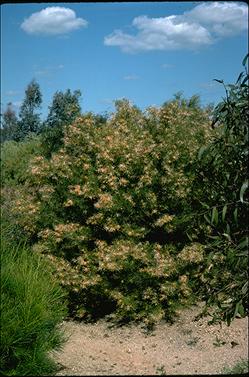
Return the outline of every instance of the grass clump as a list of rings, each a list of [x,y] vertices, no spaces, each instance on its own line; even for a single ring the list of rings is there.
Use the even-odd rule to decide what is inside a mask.
[[[62,344],[64,337],[58,326],[65,316],[65,306],[63,293],[51,276],[49,276],[46,264],[42,257],[32,254],[25,244],[11,244],[7,241],[6,236],[2,233],[1,244],[1,322],[0,371],[1,375],[13,376],[14,375],[46,375],[56,371],[56,365],[54,361],[48,357],[48,352],[59,347]]]
[[[236,363],[234,367],[230,368],[224,368],[224,373],[229,374],[248,374],[249,369],[248,366],[248,360],[242,359],[237,363]]]

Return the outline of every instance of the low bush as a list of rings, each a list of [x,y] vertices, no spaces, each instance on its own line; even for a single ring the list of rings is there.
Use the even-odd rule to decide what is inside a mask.
[[[65,296],[61,289],[49,273],[47,264],[42,257],[34,254],[23,244],[16,245],[10,243],[7,237],[10,230],[6,229],[2,229],[1,248],[1,323],[0,370],[2,375],[46,375],[56,370],[56,365],[49,356],[49,351],[56,349],[61,346],[64,340],[64,336],[59,327],[61,322],[66,314],[66,307]]]

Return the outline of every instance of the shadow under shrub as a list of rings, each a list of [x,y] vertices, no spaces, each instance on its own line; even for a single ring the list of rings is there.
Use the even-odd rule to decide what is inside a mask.
[[[47,264],[42,257],[34,254],[23,243],[18,245],[9,243],[6,239],[6,235],[2,233],[1,244],[1,338],[0,373],[6,375],[46,375],[56,370],[56,365],[53,360],[49,357],[48,352],[61,346],[64,340],[64,335],[58,327],[66,314],[66,309],[65,296],[61,289],[55,281],[49,274]]]

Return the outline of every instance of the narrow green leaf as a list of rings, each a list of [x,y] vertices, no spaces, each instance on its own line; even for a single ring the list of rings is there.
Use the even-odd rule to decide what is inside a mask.
[[[244,200],[243,199],[244,194],[246,190],[248,187],[248,180],[244,182],[241,187],[240,192],[240,201],[243,203]]]
[[[215,206],[212,210],[212,214],[211,221],[212,224],[217,225],[218,223],[218,211],[216,207]]]
[[[230,242],[231,240],[231,238],[229,234],[225,233],[222,234],[225,236]]]
[[[249,250],[247,249],[245,250],[244,251],[237,254],[235,255],[240,256],[249,256]]]
[[[236,80],[237,85],[243,76],[244,72],[241,72],[238,77],[237,82]]]
[[[236,225],[238,224],[238,207],[236,207],[233,214]]]
[[[245,86],[245,84],[248,80],[248,76],[246,76],[243,80],[241,84],[241,86]]]
[[[223,80],[215,79],[213,79],[213,81],[217,81],[218,83],[222,83],[223,85],[224,81]]]
[[[242,65],[245,66],[246,64],[246,62],[249,56],[249,53],[247,53],[247,54],[244,58],[242,62]]]
[[[198,159],[200,160],[201,159],[203,154],[207,148],[206,146],[202,146],[199,151],[198,154]]]
[[[238,313],[242,318],[244,316],[245,312],[244,313],[244,308],[242,303],[240,303],[238,309]]]
[[[230,226],[231,225],[227,224],[226,229],[226,234],[230,236]]]
[[[211,224],[211,222],[207,215],[205,214],[204,213],[204,217],[206,221],[210,224]]]
[[[199,201],[201,205],[205,208],[209,209],[209,207],[206,203]]]
[[[242,249],[245,247],[248,247],[248,239],[249,241],[248,236],[246,236],[243,240],[238,246],[241,250]]]
[[[241,303],[242,302],[237,302],[233,316],[234,319],[237,315],[239,311],[239,307]]]
[[[193,241],[192,237],[187,233],[189,232],[186,232],[186,234],[189,240],[192,241]]]
[[[246,294],[248,290],[248,281],[246,281],[246,282],[243,286],[241,292],[242,290],[242,294]]]
[[[226,204],[223,208],[222,213],[222,221],[224,222],[227,210],[227,206]]]

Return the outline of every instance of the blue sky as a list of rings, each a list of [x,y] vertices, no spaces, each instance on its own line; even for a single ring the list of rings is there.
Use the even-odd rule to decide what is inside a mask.
[[[217,78],[230,83],[234,82],[242,68],[241,63],[247,52],[248,40],[247,22],[248,18],[248,5],[244,2],[180,2],[72,3],[40,3],[4,4],[1,8],[2,57],[1,62],[1,101],[4,109],[8,102],[12,102],[17,112],[24,97],[25,88],[34,77],[39,84],[43,95],[42,113],[44,118],[55,91],[73,90],[80,89],[82,93],[82,110],[100,113],[113,110],[113,100],[126,97],[143,110],[150,105],[159,106],[179,91],[183,91],[186,97],[199,93],[203,105],[212,102],[217,103],[224,94],[223,88],[212,79]]]

